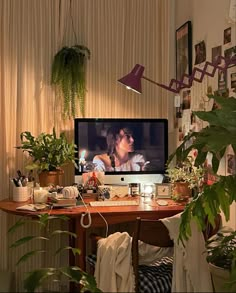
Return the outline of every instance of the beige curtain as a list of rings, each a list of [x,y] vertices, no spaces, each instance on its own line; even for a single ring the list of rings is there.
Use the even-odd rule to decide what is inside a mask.
[[[10,177],[15,177],[17,169],[24,170],[25,160],[23,153],[15,148],[19,143],[20,132],[27,130],[36,135],[42,132],[51,132],[54,125],[57,131],[66,131],[69,139],[73,139],[73,120],[63,120],[61,114],[61,104],[50,84],[50,74],[53,55],[63,46],[69,46],[76,43],[86,45],[91,51],[91,59],[88,63],[87,70],[87,88],[85,117],[131,117],[169,118],[171,131],[172,127],[173,109],[173,98],[171,93],[143,80],[143,94],[139,95],[127,90],[117,83],[117,79],[128,73],[136,63],[145,65],[145,76],[158,82],[167,84],[174,73],[170,71],[173,66],[169,61],[170,54],[173,54],[174,34],[171,30],[172,18],[170,13],[172,0],[6,0],[0,0],[0,30],[1,34],[0,51],[0,121],[1,125],[0,162],[0,199],[10,197],[12,193],[12,186],[10,182]],[[14,270],[13,262],[9,261],[6,236],[0,239],[1,255],[0,269],[7,269]],[[7,222],[13,222],[2,211],[0,215],[1,234],[6,235]],[[73,165],[66,168],[65,184],[72,184],[74,175]],[[81,117],[78,110],[77,116]]]

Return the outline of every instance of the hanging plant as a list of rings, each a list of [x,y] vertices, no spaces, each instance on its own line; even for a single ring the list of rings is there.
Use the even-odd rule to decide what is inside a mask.
[[[86,47],[82,45],[75,45],[71,47],[64,46],[54,57],[52,66],[51,79],[51,84],[56,86],[60,96],[62,96],[64,101],[64,105],[63,113],[65,117],[75,117],[75,112],[77,101],[78,100],[82,116],[84,117],[85,105],[85,101],[86,87],[85,82],[86,64],[86,60],[90,58],[90,50]]]

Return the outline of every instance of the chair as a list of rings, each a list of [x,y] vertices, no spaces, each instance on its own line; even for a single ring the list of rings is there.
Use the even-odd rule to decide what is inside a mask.
[[[154,284],[156,286],[161,285],[162,290],[156,292],[166,292],[170,291],[171,287],[172,267],[172,259],[161,260],[156,263],[151,267],[142,265],[141,267],[139,264],[139,240],[147,244],[164,248],[169,247],[173,247],[174,245],[173,241],[170,239],[169,232],[165,225],[159,220],[153,220],[141,219],[139,216],[136,220],[135,228],[132,239],[132,263],[134,272],[135,280],[135,292],[142,292],[142,286],[147,291],[153,292],[153,290],[159,288],[153,288]],[[153,277],[158,276],[160,280],[156,279],[156,285]],[[147,280],[141,280],[141,276]],[[148,288],[151,286],[150,291]]]
[[[140,265],[139,248],[139,241],[155,246],[165,248],[174,246],[174,242],[170,239],[169,232],[165,225],[159,220],[149,220],[138,217],[135,222],[132,240],[132,262],[135,280],[135,292],[171,292],[172,268],[173,258],[165,257],[150,266],[146,265]],[[98,240],[103,238],[95,234],[90,234],[92,255],[87,258],[90,265],[90,273],[94,274],[94,267],[96,260],[96,252]],[[217,232],[221,225],[221,218],[219,214],[215,221],[215,227],[212,227],[207,221],[206,228],[203,232],[204,238],[207,239]]]

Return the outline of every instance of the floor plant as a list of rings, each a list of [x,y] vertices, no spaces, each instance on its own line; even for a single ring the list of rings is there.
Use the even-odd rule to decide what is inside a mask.
[[[88,274],[82,270],[77,266],[68,266],[64,267],[46,267],[38,268],[27,273],[26,277],[24,279],[23,284],[25,292],[34,292],[40,288],[49,279],[54,282],[60,282],[61,278],[66,278],[70,281],[80,285],[81,287],[81,292],[87,291],[92,292],[101,292],[96,286],[96,282],[94,277]],[[25,229],[29,224],[39,226],[41,231],[40,235],[27,235],[17,240],[11,244],[11,249],[14,249],[27,243],[32,243],[35,241],[45,242],[46,241],[58,241],[58,237],[61,235],[65,235],[68,237],[76,238],[78,236],[76,234],[66,230],[55,230],[51,228],[53,220],[59,220],[68,222],[69,218],[63,215],[53,216],[45,213],[40,215],[36,216],[38,218],[32,219],[29,217],[22,217],[9,229],[8,233],[13,233],[21,227],[25,225]],[[47,253],[47,251],[43,249],[32,249],[20,257],[17,263],[17,266],[25,262],[29,259],[40,253]],[[66,251],[70,251],[75,256],[80,253],[79,249],[74,247],[68,246],[58,248],[55,252],[55,256]]]
[[[190,221],[194,219],[202,231],[205,227],[205,220],[207,216],[212,225],[214,225],[214,220],[217,214],[223,213],[227,222],[230,217],[230,205],[236,201],[236,176],[235,172],[226,176],[217,174],[221,160],[225,160],[226,153],[230,146],[236,154],[236,99],[233,97],[226,98],[221,96],[209,95],[209,98],[214,100],[219,106],[209,111],[195,111],[194,114],[202,120],[208,122],[208,126],[205,127],[198,132],[192,132],[186,136],[181,144],[169,158],[169,164],[175,157],[178,162],[186,159],[191,151],[196,152],[195,167],[204,166],[208,153],[212,154],[212,170],[217,179],[212,185],[204,185],[201,192],[197,193],[186,207],[182,214],[179,237],[180,241],[188,239],[191,235]],[[236,258],[236,247],[231,247],[234,251],[232,263],[232,284],[236,282],[236,268],[235,264]]]

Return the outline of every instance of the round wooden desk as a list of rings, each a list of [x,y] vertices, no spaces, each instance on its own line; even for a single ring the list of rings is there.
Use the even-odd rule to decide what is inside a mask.
[[[82,214],[86,213],[88,209],[91,215],[91,227],[101,227],[106,225],[104,220],[101,215],[104,217],[109,225],[135,221],[138,216],[144,219],[158,219],[172,216],[183,211],[184,205],[177,204],[172,200],[168,200],[168,206],[158,206],[155,200],[150,201],[150,203],[144,203],[141,197],[139,206],[126,206],[94,207],[88,206],[87,207],[82,206],[78,206],[67,208],[51,209],[34,212],[29,211],[17,210],[16,208],[25,204],[28,202],[16,202],[5,200],[0,201],[0,209],[8,213],[16,215],[33,217],[36,215],[44,213],[49,213],[52,215],[65,215],[70,217],[69,227],[70,231],[76,233],[78,236],[73,244],[74,245],[81,250],[81,254],[75,258],[71,255],[69,260],[71,265],[77,265],[85,271],[86,267],[85,259],[86,255],[86,230],[80,223]]]

